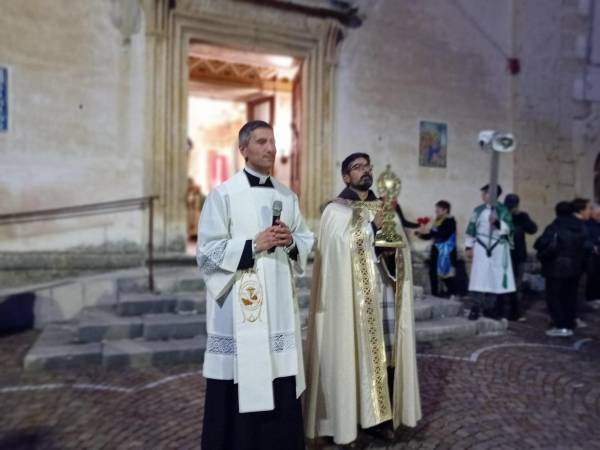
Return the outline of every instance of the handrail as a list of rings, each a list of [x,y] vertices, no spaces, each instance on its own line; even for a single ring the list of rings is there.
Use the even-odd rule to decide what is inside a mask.
[[[65,207],[42,210],[37,210],[22,212],[4,214],[0,214],[0,225],[58,219],[68,217],[73,217],[89,215],[102,214],[111,211],[115,211],[132,209],[132,207],[143,208],[151,202],[159,198],[157,195],[113,201],[95,203]]]
[[[153,258],[154,212],[154,201],[160,197],[152,194],[152,196],[147,196],[114,201],[95,203],[42,210],[38,210],[4,214],[0,214],[0,225],[14,224],[75,217],[104,214],[110,212],[116,212],[134,209],[145,209],[147,206],[149,210],[148,231],[148,240],[147,249],[148,255],[146,263],[148,270],[148,282],[150,291],[154,291]]]

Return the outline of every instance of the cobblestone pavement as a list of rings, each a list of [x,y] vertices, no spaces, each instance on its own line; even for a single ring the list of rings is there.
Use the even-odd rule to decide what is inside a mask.
[[[573,339],[547,338],[543,333],[548,321],[542,302],[538,301],[528,312],[526,323],[511,323],[508,335],[447,342],[419,347],[419,368],[424,418],[415,429],[401,429],[394,444],[386,444],[364,433],[359,434],[359,448],[378,449],[524,449],[529,448],[600,449],[600,312],[587,312],[584,317],[590,326],[577,332]],[[119,371],[108,371],[95,369],[29,374],[21,373],[20,362],[35,338],[35,331],[0,338],[0,449],[199,449],[205,384],[198,365]],[[331,450],[336,446],[320,440],[314,448]]]

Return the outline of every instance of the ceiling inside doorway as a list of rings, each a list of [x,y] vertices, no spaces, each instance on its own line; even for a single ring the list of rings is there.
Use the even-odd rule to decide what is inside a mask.
[[[297,74],[300,66],[300,61],[290,56],[257,53],[215,46],[197,42],[191,42],[188,58],[190,89],[191,94],[200,93],[204,96],[229,100],[246,101],[276,91],[291,91],[293,81]]]

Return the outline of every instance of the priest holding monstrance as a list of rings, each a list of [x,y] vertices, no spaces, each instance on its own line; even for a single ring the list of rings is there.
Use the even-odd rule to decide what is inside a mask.
[[[343,160],[341,171],[346,188],[325,209],[322,216],[314,269],[309,325],[308,360],[305,423],[308,437],[332,436],[336,444],[349,444],[357,438],[358,427],[377,430],[377,434],[392,439],[394,430],[401,425],[415,426],[421,415],[415,344],[412,271],[409,244],[390,202],[398,193],[400,180],[387,168],[378,181],[381,200],[372,192],[373,172],[369,154],[355,153]],[[397,258],[395,272],[391,273],[383,264],[384,256],[391,253]]]
[[[199,224],[197,256],[198,264],[204,275],[207,290],[206,307],[207,337],[203,374],[207,379],[202,440],[202,449],[208,450],[305,449],[300,397],[305,385],[298,306],[294,288],[293,272],[302,272],[314,240],[300,213],[297,196],[270,176],[276,153],[273,131],[269,124],[261,121],[252,121],[243,126],[239,133],[239,148],[246,162],[246,167],[210,193],[205,201]]]

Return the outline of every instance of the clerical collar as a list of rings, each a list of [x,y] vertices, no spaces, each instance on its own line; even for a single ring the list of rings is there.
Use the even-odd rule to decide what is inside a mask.
[[[269,175],[264,175],[257,172],[247,167],[244,170],[244,171],[247,178],[251,187],[268,187],[272,188],[274,187],[271,180]]]
[[[346,187],[337,197],[346,200],[357,201],[361,201],[361,200],[358,194],[353,190],[348,187]],[[376,196],[372,190],[369,190],[368,193],[367,197],[365,201],[373,201],[378,200]]]

